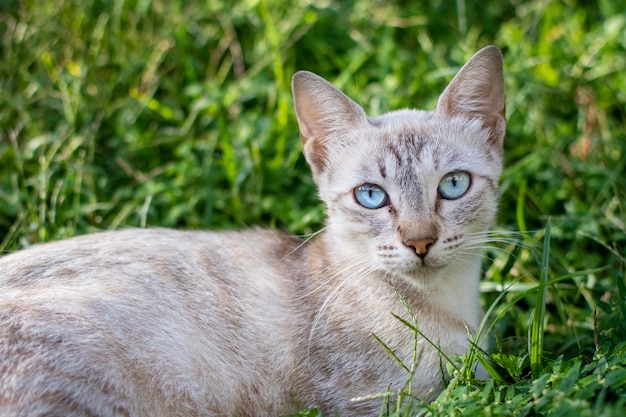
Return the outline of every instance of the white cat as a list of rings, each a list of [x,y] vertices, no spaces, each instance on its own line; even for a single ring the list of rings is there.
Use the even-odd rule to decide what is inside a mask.
[[[502,58],[498,48],[488,46],[477,53],[460,71],[441,96],[435,111],[400,110],[370,120],[361,108],[333,86],[313,73],[297,72],[292,82],[304,151],[328,213],[326,229],[308,242],[270,229],[223,233],[175,231],[160,229],[107,232],[32,247],[0,259],[0,416],[276,416],[315,406],[326,416],[378,416],[381,400],[354,401],[350,399],[401,388],[409,376],[373,337],[373,333],[409,365],[414,353],[413,332],[391,314],[410,319],[401,299],[406,301],[417,318],[421,332],[448,354],[464,354],[480,321],[479,288],[482,244],[496,212],[505,127]],[[426,400],[438,394],[444,386],[439,353],[423,338],[418,338],[417,362],[412,384],[413,394]]]

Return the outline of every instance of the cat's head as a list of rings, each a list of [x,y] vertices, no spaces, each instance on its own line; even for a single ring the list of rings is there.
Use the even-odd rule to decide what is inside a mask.
[[[373,269],[409,277],[424,271],[439,269],[453,263],[461,264],[478,253],[484,241],[484,233],[493,221],[496,212],[498,195],[498,181],[502,168],[505,121],[504,88],[501,52],[495,47],[487,47],[475,54],[459,72],[439,98],[437,108],[432,111],[402,110],[389,113],[376,118],[368,118],[362,108],[327,81],[309,72],[297,72],[292,79],[295,104],[305,156],[311,167],[321,197],[327,206],[329,219],[327,233],[335,245],[337,253],[353,261],[360,258]]]

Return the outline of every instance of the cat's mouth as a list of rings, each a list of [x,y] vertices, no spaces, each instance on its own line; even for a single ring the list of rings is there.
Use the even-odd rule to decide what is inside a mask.
[[[448,263],[443,261],[435,256],[431,255],[420,257],[410,253],[401,254],[396,252],[394,255],[386,254],[380,254],[381,262],[387,272],[393,274],[400,273],[404,275],[422,275],[425,273],[439,270],[445,267]]]

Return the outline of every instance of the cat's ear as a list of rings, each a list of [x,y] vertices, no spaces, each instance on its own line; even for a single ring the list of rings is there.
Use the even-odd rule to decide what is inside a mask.
[[[341,142],[349,131],[364,123],[368,123],[366,114],[362,108],[329,82],[313,73],[305,71],[299,71],[293,76],[292,85],[296,113],[299,124],[304,153],[315,175],[321,173],[328,165],[328,142]]]
[[[504,92],[503,60],[500,50],[494,46],[488,46],[477,52],[459,71],[439,98],[437,110],[449,116],[462,115],[472,118],[480,117],[484,122],[484,127],[492,129],[491,141],[501,149],[505,131],[506,117],[505,111]]]

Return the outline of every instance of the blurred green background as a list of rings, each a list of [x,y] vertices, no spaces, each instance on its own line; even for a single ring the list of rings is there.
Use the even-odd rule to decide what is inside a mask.
[[[510,286],[495,327],[499,345],[520,360],[508,378],[523,380],[528,361],[525,352],[540,274],[549,274],[550,284],[545,301],[546,359],[581,357],[591,362],[602,343],[617,345],[624,340],[624,294],[619,286],[624,280],[626,232],[626,0],[575,1],[501,1],[483,5],[467,1],[275,1],[49,0],[3,0],[0,4],[0,253],[32,244],[104,229],[156,226],[221,229],[260,224],[306,235],[319,229],[325,217],[301,151],[290,89],[291,74],[300,69],[312,70],[334,83],[373,115],[402,107],[433,108],[440,93],[464,61],[488,43],[497,45],[504,51],[508,129],[500,215],[497,226],[507,241],[518,238],[518,244],[499,244],[486,255],[484,297],[487,307],[505,286]],[[552,219],[549,271],[541,268],[541,242],[548,217]]]

